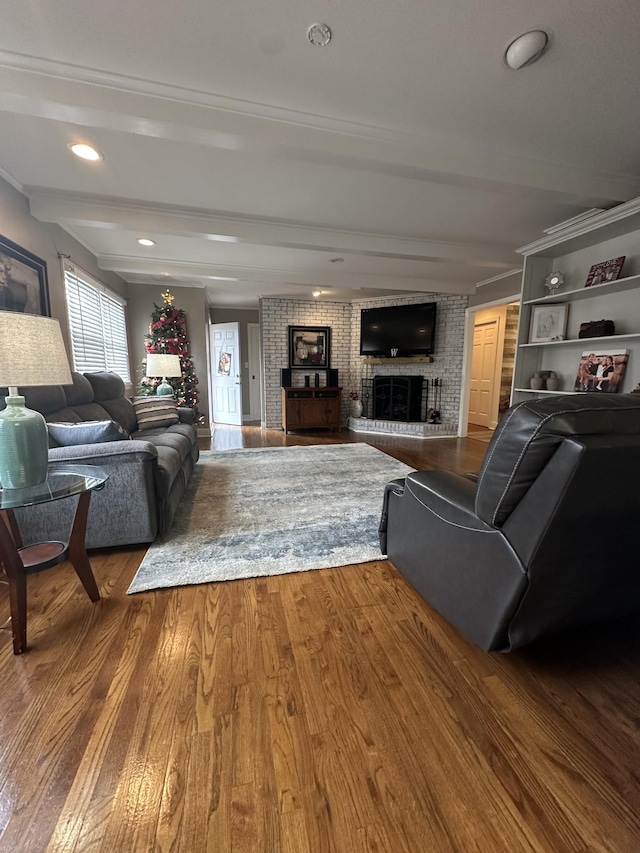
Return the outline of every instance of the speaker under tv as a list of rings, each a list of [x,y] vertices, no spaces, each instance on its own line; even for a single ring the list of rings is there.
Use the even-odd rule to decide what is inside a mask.
[[[329,368],[327,371],[327,386],[330,387],[335,388],[339,386],[339,373],[338,369],[333,369]]]
[[[281,387],[291,387],[292,383],[292,370],[289,368],[282,368],[281,371]]]

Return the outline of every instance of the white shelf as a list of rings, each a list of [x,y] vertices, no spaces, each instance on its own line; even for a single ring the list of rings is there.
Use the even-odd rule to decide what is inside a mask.
[[[559,341],[553,341],[533,343],[528,343],[518,344],[519,348],[528,348],[582,344],[587,350],[592,342],[610,342],[628,339],[633,339],[640,338],[640,332],[626,334],[594,337],[579,339],[567,339]]]
[[[584,287],[547,296],[523,301],[522,305],[532,305],[552,303],[561,303],[567,301],[576,301],[581,299],[592,298],[596,296],[615,293],[636,288],[640,285],[640,274],[619,279],[611,282],[606,282],[588,287]]]
[[[536,390],[529,388],[514,388],[514,392],[527,393],[533,394],[556,395],[560,396],[563,395],[571,395],[589,393],[587,392],[568,390],[551,391],[544,389]]]

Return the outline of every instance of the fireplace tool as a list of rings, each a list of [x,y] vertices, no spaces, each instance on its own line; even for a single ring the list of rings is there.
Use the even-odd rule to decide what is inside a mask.
[[[433,407],[428,410],[427,422],[433,424],[440,424],[441,422],[440,406],[441,402],[441,390],[442,384],[440,378],[432,378],[431,382],[433,390]]]

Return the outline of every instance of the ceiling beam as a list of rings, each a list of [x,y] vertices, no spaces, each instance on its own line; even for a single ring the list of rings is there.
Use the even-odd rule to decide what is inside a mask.
[[[640,177],[588,170],[573,165],[544,162],[443,139],[429,138],[229,99],[190,90],[143,81],[0,51],[0,64],[3,68],[0,110],[86,126],[225,149],[287,157],[436,182],[478,187],[504,193],[550,193],[558,201],[604,207],[640,195]]]
[[[40,220],[75,227],[114,228],[125,229],[137,234],[162,234],[211,240],[223,236],[234,242],[306,250],[438,263],[453,262],[499,270],[512,267],[518,256],[507,246],[464,244],[305,226],[272,221],[262,218],[241,218],[175,207],[145,205],[68,193],[29,189],[31,215]]]
[[[100,269],[118,273],[126,280],[130,276],[143,275],[156,277],[158,284],[173,277],[180,279],[193,279],[204,285],[208,279],[215,283],[215,277],[237,278],[239,286],[244,282],[316,287],[326,289],[335,288],[339,290],[362,289],[470,294],[475,292],[475,285],[463,282],[453,282],[438,278],[431,279],[405,276],[395,276],[391,277],[369,274],[310,272],[294,270],[256,268],[181,261],[108,255],[99,255],[97,261]],[[228,286],[237,286],[235,281]]]

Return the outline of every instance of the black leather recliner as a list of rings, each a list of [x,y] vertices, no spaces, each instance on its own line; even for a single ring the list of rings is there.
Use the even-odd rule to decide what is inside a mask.
[[[386,486],[380,532],[381,550],[414,587],[441,615],[484,650],[510,651],[545,635],[640,609],[640,395],[601,395],[591,394],[538,399],[518,404],[507,410],[488,447],[477,481],[442,471],[418,471]]]

